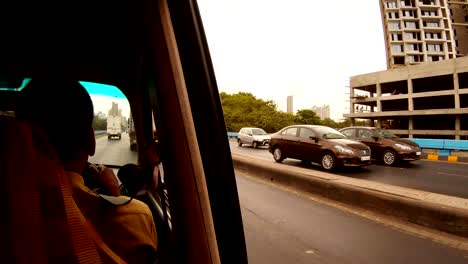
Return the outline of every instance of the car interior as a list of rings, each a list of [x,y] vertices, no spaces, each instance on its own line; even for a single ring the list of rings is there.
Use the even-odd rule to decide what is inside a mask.
[[[95,1],[84,0],[58,4],[42,2],[11,2],[0,7],[4,14],[0,18],[3,41],[0,45],[0,180],[3,210],[6,214],[0,228],[0,263],[34,263],[44,261],[54,263],[122,263],[105,244],[74,203],[68,180],[58,166],[56,157],[41,129],[15,118],[16,100],[26,79],[40,78],[46,75],[75,80],[118,86],[129,100],[138,146],[157,145],[165,182],[160,181],[157,190],[136,198],[146,203],[152,211],[158,235],[158,256],[154,263],[248,263],[241,213],[235,178],[219,96],[202,23],[196,1],[143,0]],[[144,166],[145,152],[137,147],[138,166]],[[158,134],[154,138],[153,121]],[[113,166],[118,171],[122,166]]]

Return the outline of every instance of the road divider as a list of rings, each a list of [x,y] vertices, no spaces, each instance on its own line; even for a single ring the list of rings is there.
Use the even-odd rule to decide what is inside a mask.
[[[235,169],[256,177],[298,190],[316,195],[342,203],[347,204],[378,213],[397,218],[410,223],[416,224],[463,237],[468,238],[468,199],[461,198],[427,192],[342,176],[332,174],[305,168],[296,167],[263,160],[255,160],[250,157],[232,153],[233,163]]]

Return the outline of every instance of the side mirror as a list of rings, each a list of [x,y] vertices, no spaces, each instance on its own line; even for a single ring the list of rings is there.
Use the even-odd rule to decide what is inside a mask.
[[[254,135],[252,133],[248,133],[249,137],[250,136]]]
[[[378,138],[380,137],[376,136],[371,137],[375,140],[373,141],[377,141],[376,142],[380,139]]]

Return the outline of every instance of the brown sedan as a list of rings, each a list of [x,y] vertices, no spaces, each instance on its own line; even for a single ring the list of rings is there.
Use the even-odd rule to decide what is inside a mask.
[[[349,127],[339,130],[347,137],[361,142],[369,146],[372,151],[372,158],[376,160],[383,161],[384,164],[389,166],[393,165],[399,161],[412,161],[420,159],[421,153],[421,149],[419,145],[407,139],[404,139],[397,136],[386,130],[374,127],[364,127],[356,126],[354,127]]]
[[[340,132],[330,127],[314,125],[296,125],[283,128],[278,132],[271,135],[269,150],[273,155],[275,161],[280,162],[287,158],[292,158],[321,164],[325,170],[332,170],[338,166],[363,166],[370,165],[371,152],[369,147],[359,142],[348,139]]]

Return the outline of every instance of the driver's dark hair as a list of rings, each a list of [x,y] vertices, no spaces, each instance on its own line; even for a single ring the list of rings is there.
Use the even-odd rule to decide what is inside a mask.
[[[47,133],[50,141],[62,161],[75,159],[78,151],[84,147],[88,138],[94,115],[93,104],[89,94],[81,84],[75,80],[61,79],[41,79],[33,78],[21,91],[17,102],[16,113],[16,117],[36,124],[42,127]]]

